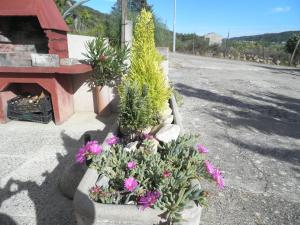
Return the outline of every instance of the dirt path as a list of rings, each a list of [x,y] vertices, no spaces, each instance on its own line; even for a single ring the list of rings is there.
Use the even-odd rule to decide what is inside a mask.
[[[279,67],[217,59],[176,54],[170,54],[170,77],[175,87],[183,96],[184,105],[180,109],[183,118],[186,131],[200,133],[202,143],[210,149],[209,159],[223,170],[227,187],[223,192],[213,192],[209,201],[209,208],[204,209],[202,225],[227,225],[244,224],[267,225],[300,224],[300,70],[294,70],[283,67]]]

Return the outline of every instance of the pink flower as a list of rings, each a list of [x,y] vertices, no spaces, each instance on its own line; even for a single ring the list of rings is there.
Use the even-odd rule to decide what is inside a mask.
[[[86,159],[86,155],[87,151],[85,147],[86,146],[82,147],[81,147],[76,155],[76,162],[79,163],[84,163]]]
[[[215,170],[214,166],[207,160],[204,161],[204,163],[207,171],[210,175],[214,175],[213,174]]]
[[[126,179],[125,178],[124,185],[124,186],[126,190],[131,192],[135,190],[138,185],[138,182],[134,179],[136,178],[130,177]]]
[[[98,143],[97,141],[89,141],[86,145],[85,147],[87,150],[88,151],[92,154],[96,155],[102,153],[103,149],[102,148]]]
[[[169,171],[165,170],[163,173],[163,177],[167,178],[171,176],[171,173]]]
[[[139,202],[138,200],[138,204],[142,205],[143,209],[145,209],[146,208],[154,205],[160,197],[161,195],[159,191],[148,191],[145,196],[140,197]]]
[[[197,144],[197,149],[199,153],[208,153],[208,149],[202,145],[201,144]]]
[[[100,187],[97,185],[93,186],[90,190],[90,193],[97,193],[101,192],[101,187]]]
[[[138,164],[134,161],[131,161],[127,163],[127,168],[131,170],[131,169],[135,169],[137,165]]]
[[[106,140],[106,143],[111,146],[116,144],[119,143],[119,138],[117,136],[113,136],[109,138]]]
[[[213,178],[216,182],[219,189],[224,189],[224,184],[225,186],[224,181],[224,179],[221,173],[218,169],[215,169],[213,174],[212,175]]]

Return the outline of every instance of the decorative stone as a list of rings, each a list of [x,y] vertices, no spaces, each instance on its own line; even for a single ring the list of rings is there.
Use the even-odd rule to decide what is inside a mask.
[[[60,191],[61,191],[64,196],[70,199],[73,199],[74,195],[79,184],[86,171],[87,167],[83,164],[73,163],[70,167],[66,168],[62,175],[60,179],[59,186]]]
[[[160,116],[162,121],[164,121],[168,116],[172,114],[173,110],[172,112],[172,109],[168,106],[161,114]]]
[[[52,54],[41,54],[33,53],[31,54],[32,66],[41,67],[58,67],[60,66],[59,57],[58,55]]]
[[[168,124],[172,124],[173,120],[174,120],[174,116],[173,115],[169,115],[163,122],[164,125]]]
[[[159,130],[155,136],[156,138],[157,139],[162,142],[167,143],[171,142],[172,140],[176,140],[178,137],[180,133],[180,126],[175,124],[166,124]]]
[[[134,142],[132,142],[128,143],[124,149],[124,150],[128,152],[135,151],[137,148],[137,144],[140,142],[136,141]]]
[[[154,138],[149,140],[148,139],[150,147],[150,151],[154,153],[157,153],[158,148],[159,144],[159,142],[155,139]]]
[[[101,175],[100,177],[99,175],[98,181],[97,179],[96,185],[100,187],[107,188],[109,187],[109,178],[107,176],[103,175]]]

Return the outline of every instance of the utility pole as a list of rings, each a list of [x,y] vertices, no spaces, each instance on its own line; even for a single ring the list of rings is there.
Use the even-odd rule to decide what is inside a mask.
[[[121,38],[121,43],[122,49],[125,45],[126,40],[125,36],[125,32],[127,20],[128,10],[128,0],[122,0],[122,6],[121,4],[122,10],[122,21]]]
[[[193,34],[193,53],[195,56],[195,34]]]
[[[173,52],[176,52],[176,28],[175,30],[176,22],[176,0],[174,0],[174,11],[173,26]]]
[[[228,42],[230,34],[228,30],[227,40],[226,38],[225,47],[225,53],[224,57],[226,58],[228,49]]]

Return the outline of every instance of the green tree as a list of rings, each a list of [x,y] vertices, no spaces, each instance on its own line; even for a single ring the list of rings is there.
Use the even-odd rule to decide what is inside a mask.
[[[291,54],[290,64],[292,64],[294,59],[298,59],[300,55],[300,50],[299,45],[300,39],[300,35],[294,35],[290,38],[289,38],[286,44],[285,48],[288,53]]]

